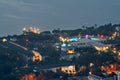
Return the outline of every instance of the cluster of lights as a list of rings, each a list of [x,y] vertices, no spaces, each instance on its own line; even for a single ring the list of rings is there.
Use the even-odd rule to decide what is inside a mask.
[[[112,39],[113,40],[118,36],[118,32],[115,31],[109,39]]]
[[[111,64],[107,66],[101,66],[101,71],[104,71],[108,74],[112,74],[113,73],[117,74],[118,72],[118,70],[116,69],[120,68],[120,66],[117,64]]]
[[[61,67],[61,71],[65,73],[75,75],[76,74],[75,65],[70,65],[72,66],[65,67]]]
[[[34,55],[32,59],[34,61],[42,61],[42,56],[40,55],[41,54],[35,51],[32,51],[32,52]]]
[[[117,57],[119,61],[120,59],[120,51],[118,50],[116,49],[118,48],[113,48],[112,51],[113,53],[117,54]]]
[[[70,49],[66,51],[68,52],[66,53],[70,54],[74,54],[76,52],[72,49]]]
[[[60,35],[59,40],[64,43],[65,42],[69,42],[70,41],[69,38],[64,38],[61,36]]]
[[[112,51],[112,52],[116,54],[117,52],[117,48],[113,48]]]
[[[31,73],[27,75],[24,75],[23,78],[22,76],[20,80],[36,80],[36,75],[32,73]]]
[[[34,27],[35,28],[31,27],[29,28],[23,28],[23,32],[27,33],[30,32],[37,34],[40,34],[40,30],[39,29]]]
[[[80,38],[75,37],[71,38],[65,37],[67,38],[63,38],[61,35],[59,38],[59,40],[62,42],[75,42],[79,40]]]
[[[94,46],[97,51],[100,51],[107,52],[109,48],[108,46],[100,47]]]

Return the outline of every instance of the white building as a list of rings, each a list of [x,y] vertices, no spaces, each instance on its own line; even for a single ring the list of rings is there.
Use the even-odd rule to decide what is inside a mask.
[[[80,41],[75,42],[71,42],[70,45],[76,47],[87,47],[91,45],[89,44],[91,41],[91,40],[84,38],[82,39],[78,40]]]
[[[91,40],[89,39],[84,38],[82,39],[78,40],[80,41],[75,42],[71,42],[70,45],[74,47],[94,47],[96,50],[101,51],[107,51],[108,48],[109,50],[110,45],[107,45],[102,43],[98,41]]]

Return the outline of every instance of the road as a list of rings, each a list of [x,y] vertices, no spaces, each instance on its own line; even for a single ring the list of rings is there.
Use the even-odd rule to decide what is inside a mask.
[[[0,46],[4,48],[6,48],[12,50],[13,50],[22,54],[29,57],[29,56],[33,55],[31,51],[24,47],[20,45],[10,41],[5,41],[7,42],[0,42]]]

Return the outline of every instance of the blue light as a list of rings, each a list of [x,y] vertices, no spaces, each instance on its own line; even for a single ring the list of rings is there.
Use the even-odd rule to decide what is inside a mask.
[[[60,46],[56,46],[56,48],[60,48]]]
[[[70,38],[71,43],[73,41],[78,41],[80,39],[78,38]]]
[[[91,38],[91,40],[99,40],[99,38]]]
[[[68,44],[68,46],[71,46],[71,44]]]
[[[68,45],[64,43],[60,46],[62,47],[66,47]]]

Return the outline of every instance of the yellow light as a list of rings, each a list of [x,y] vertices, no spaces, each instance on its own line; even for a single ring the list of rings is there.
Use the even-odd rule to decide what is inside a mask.
[[[72,66],[62,67],[61,66],[61,71],[65,73],[75,75],[76,73],[75,66],[73,64]]]
[[[68,50],[67,53],[70,54],[74,54],[76,52],[73,50]]]
[[[34,28],[30,27],[31,28],[26,29],[28,28],[23,28],[23,31],[26,32],[31,32],[36,34],[40,34],[40,30],[38,28]]]
[[[100,51],[104,51],[107,52],[109,48],[108,46],[102,47],[100,47],[94,46],[96,50]]]
[[[34,61],[42,61],[42,57],[39,52],[33,51],[32,52],[34,55],[32,59]]]
[[[4,38],[3,37],[2,42],[6,42],[8,40]]]
[[[93,62],[92,64],[91,62],[89,66],[91,67],[94,66]]]
[[[92,73],[93,72],[89,72],[90,76]]]

